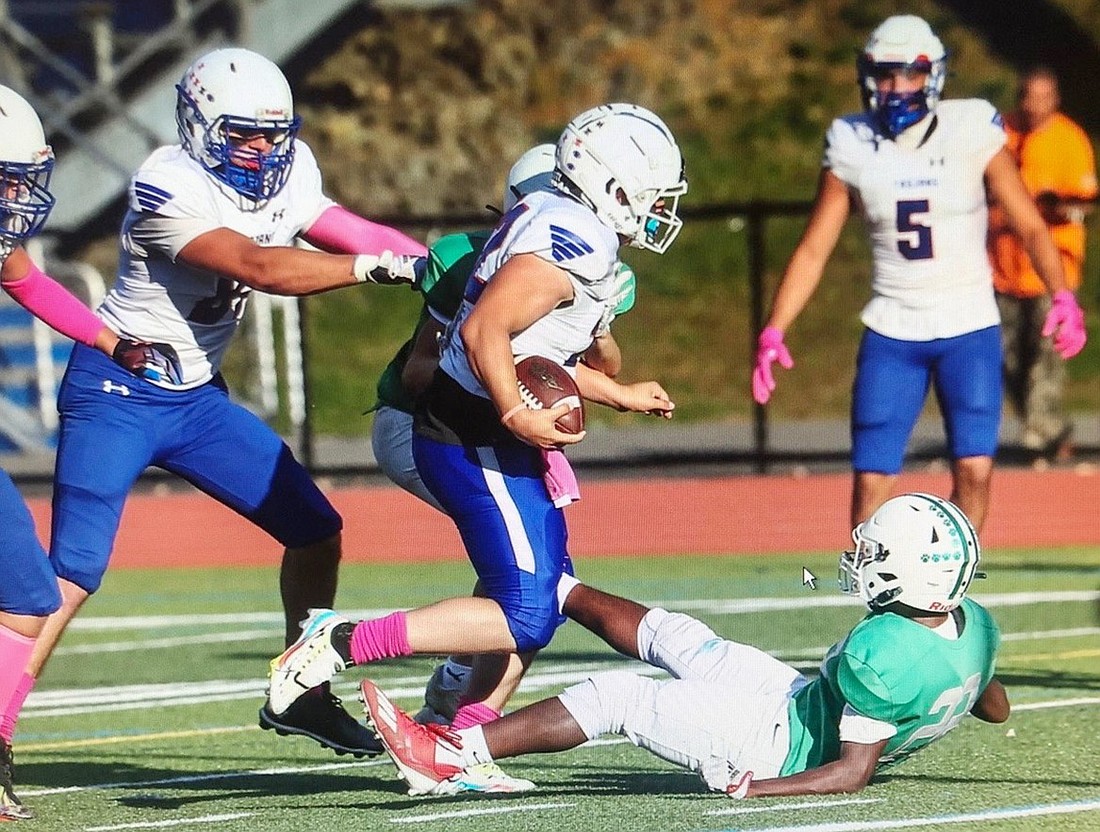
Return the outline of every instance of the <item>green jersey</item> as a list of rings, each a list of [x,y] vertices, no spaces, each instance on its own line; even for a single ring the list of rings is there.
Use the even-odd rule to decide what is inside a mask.
[[[378,406],[389,406],[411,414],[415,405],[401,383],[401,376],[419,332],[428,319],[433,316],[442,321],[451,321],[460,306],[466,283],[475,263],[491,232],[487,230],[469,233],[457,233],[442,237],[430,247],[424,273],[418,287],[424,297],[424,304],[412,335],[402,346],[383,372],[377,385]]]
[[[958,618],[960,634],[956,640],[947,639],[926,626],[890,612],[872,613],[862,620],[845,639],[830,650],[821,667],[821,675],[801,689],[789,703],[790,744],[781,775],[790,775],[839,759],[839,724],[845,705],[868,718],[892,724],[897,732],[888,742],[878,766],[902,760],[953,729],[969,711],[992,678],[1000,635],[996,624],[983,606],[964,598]]]

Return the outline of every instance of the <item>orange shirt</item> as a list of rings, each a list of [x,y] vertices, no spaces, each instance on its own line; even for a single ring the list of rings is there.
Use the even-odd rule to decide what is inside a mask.
[[[1029,133],[1021,132],[1017,113],[1006,116],[1007,149],[1016,158],[1024,184],[1032,196],[1051,191],[1063,198],[1089,199],[1097,195],[1094,153],[1089,137],[1076,123],[1061,113],[1056,113],[1043,127]],[[990,212],[989,251],[994,270],[994,284],[996,291],[1021,297],[1035,297],[1046,293],[1047,289],[1032,266],[1029,255],[1009,227],[1001,209],[995,207]],[[1049,226],[1054,242],[1061,254],[1067,286],[1075,290],[1080,284],[1085,245],[1085,229],[1080,221]]]

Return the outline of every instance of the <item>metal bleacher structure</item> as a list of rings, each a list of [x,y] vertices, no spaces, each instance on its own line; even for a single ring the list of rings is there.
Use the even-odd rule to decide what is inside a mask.
[[[0,82],[17,90],[36,107],[58,159],[50,187],[57,201],[42,238],[31,247],[32,256],[54,276],[92,306],[98,303],[105,291],[105,280],[92,266],[51,257],[58,240],[78,241],[94,227],[102,235],[104,218],[117,211],[132,172],[154,147],[176,141],[174,85],[195,56],[229,43],[254,49],[280,64],[290,60],[356,7],[422,8],[455,4],[439,0],[27,0],[0,0]],[[0,453],[50,452],[56,440],[55,391],[72,343],[51,331],[0,291]],[[250,405],[267,418],[279,410],[280,385],[276,383],[275,343],[285,350],[284,408],[296,428],[301,424],[305,410],[302,381],[298,312],[295,300],[255,295],[248,322],[256,353],[257,393]],[[275,338],[275,323],[282,324],[282,337]]]

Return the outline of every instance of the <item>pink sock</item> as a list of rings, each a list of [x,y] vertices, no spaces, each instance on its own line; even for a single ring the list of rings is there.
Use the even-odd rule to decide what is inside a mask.
[[[22,699],[15,703],[19,691],[24,683],[25,671],[35,643],[35,639],[26,637],[7,627],[0,625],[0,714],[4,715],[5,724],[10,705],[15,704],[15,715],[22,704]],[[4,736],[10,742],[11,736]],[[14,728],[14,717],[11,726]]]
[[[413,654],[408,642],[406,616],[404,612],[398,611],[382,618],[363,621],[359,622],[353,629],[350,642],[350,650],[353,661],[358,665],[384,658],[409,656]]]
[[[451,729],[456,731],[491,722],[500,718],[501,713],[481,702],[462,703],[457,710],[451,725]]]
[[[0,716],[0,735],[10,744],[13,739],[15,726],[23,705],[37,679],[29,674],[24,673],[17,685],[6,708]]]

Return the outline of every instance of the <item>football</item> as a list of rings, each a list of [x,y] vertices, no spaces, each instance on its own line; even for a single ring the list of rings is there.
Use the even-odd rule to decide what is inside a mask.
[[[563,366],[543,356],[529,356],[519,361],[515,366],[518,388],[522,399],[529,409],[551,408],[561,404],[571,405],[571,410],[555,422],[560,431],[567,433],[581,433],[584,429],[584,407],[580,392],[573,378]]]

